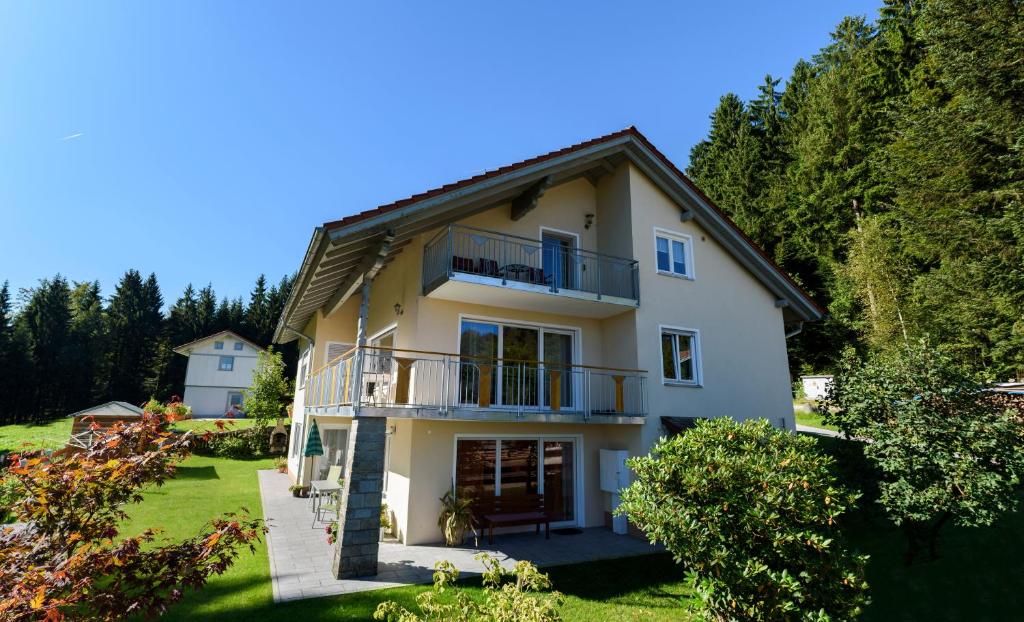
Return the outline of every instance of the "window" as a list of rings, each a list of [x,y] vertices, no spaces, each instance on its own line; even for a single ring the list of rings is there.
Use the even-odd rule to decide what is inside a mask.
[[[237,351],[242,351],[244,348],[244,344],[241,342],[235,342],[234,345],[234,350]]]
[[[655,229],[656,268],[659,273],[663,274],[688,278],[693,278],[692,265],[691,238],[685,235],[658,229]]]
[[[330,363],[336,360],[353,349],[355,344],[340,342],[328,341],[326,344],[324,360],[325,365]]]
[[[301,435],[302,429],[302,422],[296,422],[293,424],[292,437],[292,456],[298,456],[301,449],[302,439]]]
[[[699,343],[697,330],[662,328],[661,337],[663,379],[666,384],[683,384],[699,386],[701,382],[701,375],[699,356]]]
[[[463,498],[496,496],[509,497],[532,494],[543,494],[546,508],[552,522],[575,521],[577,496],[575,491],[577,458],[575,440],[565,438],[536,437],[494,439],[458,438],[456,442],[454,479],[457,495]]]
[[[219,359],[218,371],[233,371],[234,361],[234,356],[220,356]]]
[[[551,396],[552,388],[557,385],[558,409],[572,410],[575,406],[574,386],[577,377],[573,366],[575,347],[574,331],[569,330],[463,319],[461,323],[459,377],[459,399],[462,404],[492,404],[508,406],[547,407],[552,405]],[[485,384],[489,376],[489,396]]]
[[[298,373],[297,384],[299,388],[304,388],[306,383],[307,377],[308,362],[311,356],[312,348],[310,345],[303,353],[300,358],[298,368]]]
[[[224,348],[224,342],[222,341],[215,341],[214,345],[214,349],[217,350],[223,350]]]
[[[243,392],[231,391],[228,394],[227,412],[240,411],[243,403]]]

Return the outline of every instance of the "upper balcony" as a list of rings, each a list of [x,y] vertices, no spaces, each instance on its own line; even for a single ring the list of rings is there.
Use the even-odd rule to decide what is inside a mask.
[[[539,240],[459,225],[449,225],[424,245],[422,284],[424,295],[443,299],[597,318],[609,317],[639,305],[638,267],[637,261],[576,248],[573,238],[552,233]]]

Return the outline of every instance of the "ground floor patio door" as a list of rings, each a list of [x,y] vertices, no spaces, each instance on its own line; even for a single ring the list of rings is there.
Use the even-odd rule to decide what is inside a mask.
[[[483,438],[460,437],[456,439],[455,462],[455,482],[457,495],[461,498],[477,498],[489,496],[513,496],[531,494],[543,494],[546,508],[552,522],[564,526],[583,524],[581,515],[582,501],[578,475],[581,471],[580,459],[577,452],[579,445],[576,438],[549,437]]]
[[[318,424],[324,453],[323,455],[314,457],[313,461],[312,480],[319,480],[326,479],[330,466],[340,466],[344,467],[348,436],[348,427],[329,424]]]

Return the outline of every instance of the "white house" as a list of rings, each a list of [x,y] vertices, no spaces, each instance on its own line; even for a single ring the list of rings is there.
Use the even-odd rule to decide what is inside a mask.
[[[815,400],[824,398],[833,381],[833,376],[829,375],[806,375],[801,377],[803,392],[806,398]]]
[[[174,352],[189,357],[185,382],[184,403],[192,409],[193,417],[219,417],[232,410],[241,410],[243,401],[243,391],[250,387],[257,361],[258,353],[264,350],[252,342],[230,331],[226,330],[177,347]]]

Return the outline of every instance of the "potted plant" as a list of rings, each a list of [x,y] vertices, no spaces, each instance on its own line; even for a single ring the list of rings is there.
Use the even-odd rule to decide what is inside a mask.
[[[380,541],[383,542],[386,535],[390,533],[392,528],[392,522],[391,522],[389,509],[387,503],[382,503],[380,514]]]
[[[471,530],[475,532],[472,508],[473,500],[469,498],[458,499],[453,486],[441,499],[441,510],[438,521],[438,525],[443,534],[446,546],[458,546],[464,544],[466,532]]]
[[[290,486],[288,490],[292,493],[294,497],[306,497],[308,492],[308,487],[299,484],[295,484]]]
[[[275,466],[276,470],[280,473],[286,473],[288,469],[288,462],[287,458],[283,457],[279,457],[275,459]]]

